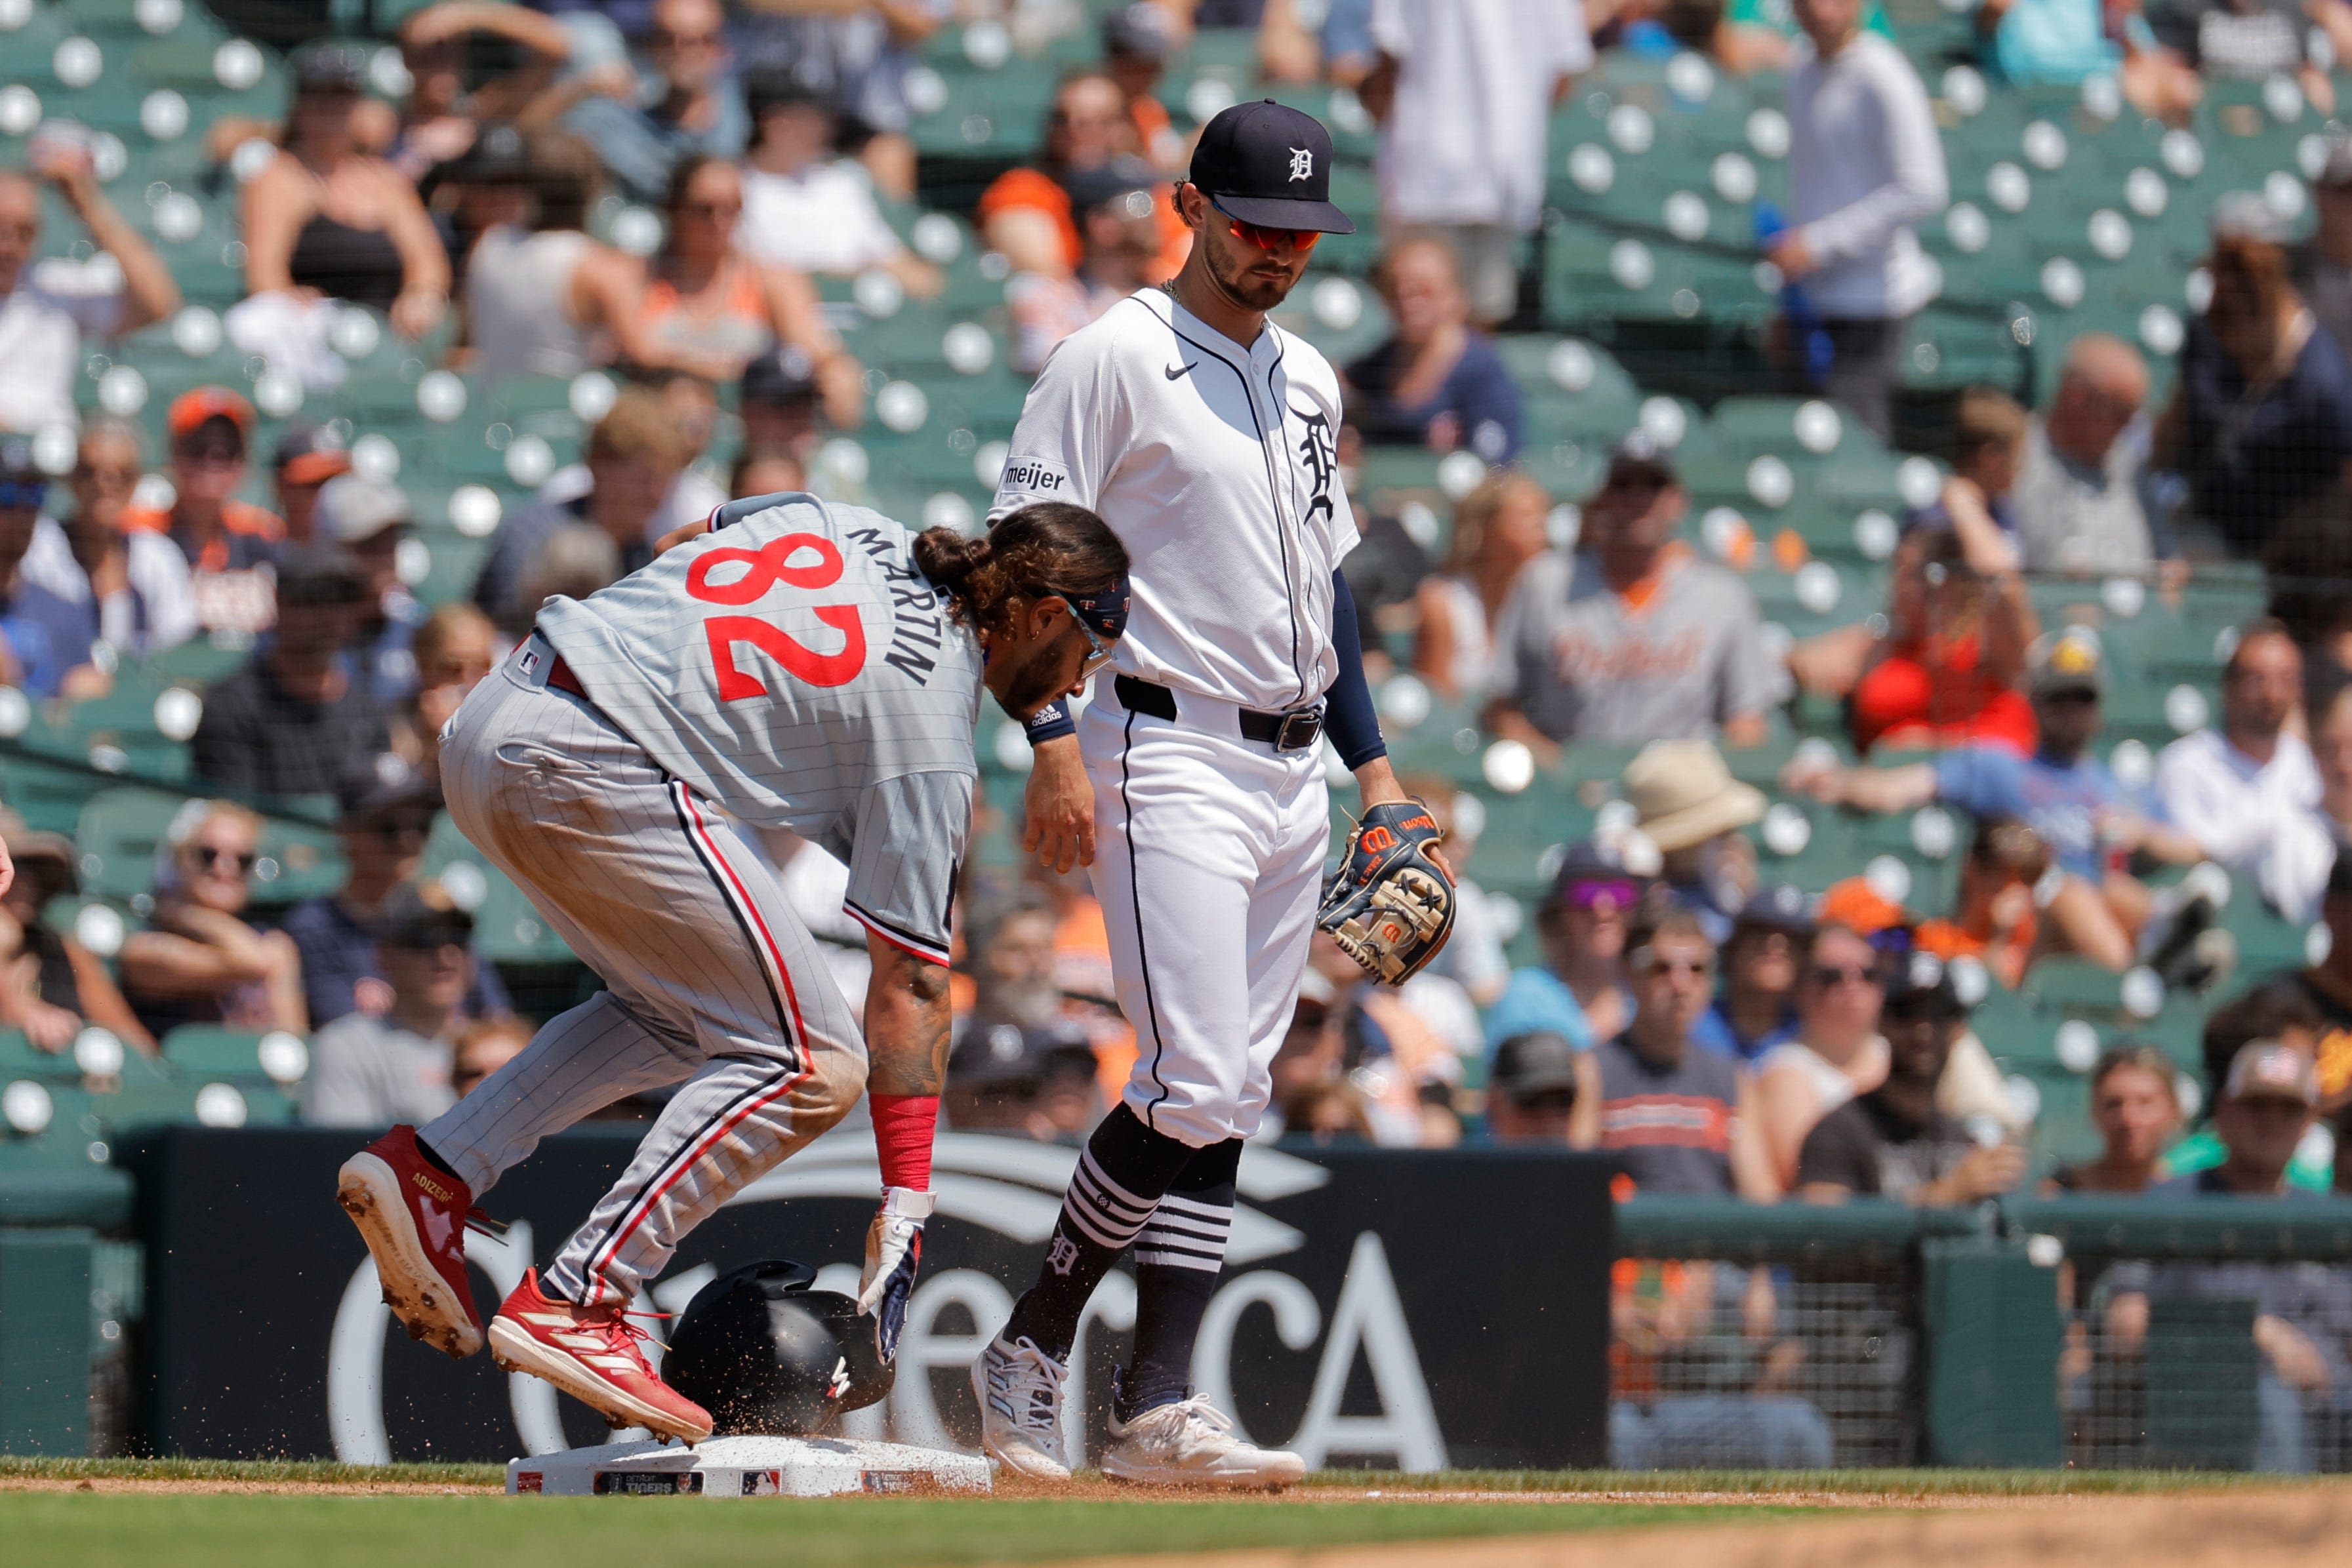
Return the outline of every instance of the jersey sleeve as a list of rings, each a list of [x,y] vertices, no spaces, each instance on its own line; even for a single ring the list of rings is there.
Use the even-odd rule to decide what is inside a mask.
[[[973,776],[961,771],[940,769],[889,778],[867,789],[858,809],[844,911],[869,931],[907,952],[943,966],[950,961],[950,908],[970,832],[973,799]]]
[[[1117,371],[1113,340],[1106,333],[1087,332],[1064,341],[1048,359],[1024,402],[988,516],[992,525],[1023,506],[1055,500],[1094,508],[1127,443],[1130,419]]]

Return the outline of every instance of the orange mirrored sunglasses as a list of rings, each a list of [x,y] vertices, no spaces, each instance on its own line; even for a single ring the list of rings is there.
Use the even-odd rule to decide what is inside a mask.
[[[1209,204],[1229,220],[1234,236],[1259,248],[1271,251],[1286,244],[1293,245],[1302,254],[1312,250],[1323,235],[1319,231],[1308,229],[1294,229],[1262,226],[1235,217],[1220,204],[1214,196],[1208,196]]]

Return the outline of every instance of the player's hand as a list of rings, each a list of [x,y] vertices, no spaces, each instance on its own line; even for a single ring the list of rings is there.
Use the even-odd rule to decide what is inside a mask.
[[[1785,281],[1797,281],[1816,269],[1817,261],[1799,231],[1790,229],[1765,246],[1767,258],[1779,269]]]
[[[0,842],[0,895],[4,895],[13,884],[15,874],[14,865],[4,842]]]
[[[875,1315],[877,1350],[885,1364],[894,1362],[919,1261],[923,1225],[936,1208],[935,1195],[890,1186],[867,1233],[857,1304],[860,1311]]]
[[[1973,1149],[1960,1160],[1945,1182],[1948,1200],[1957,1203],[1978,1202],[2011,1191],[2025,1171],[2025,1151],[2011,1142]]]
[[[1075,737],[1064,736],[1035,745],[1033,768],[1024,797],[1025,823],[1023,844],[1024,852],[1035,855],[1043,867],[1058,874],[1066,873],[1075,865],[1091,865],[1096,851],[1093,791]]]

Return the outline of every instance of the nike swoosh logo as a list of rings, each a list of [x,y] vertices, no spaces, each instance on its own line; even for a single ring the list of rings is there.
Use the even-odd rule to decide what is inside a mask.
[[[1188,362],[1177,367],[1171,367],[1165,372],[1166,378],[1171,382],[1180,380],[1194,369],[1197,362]]]

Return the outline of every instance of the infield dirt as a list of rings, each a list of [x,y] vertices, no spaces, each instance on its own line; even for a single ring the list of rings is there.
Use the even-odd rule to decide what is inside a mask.
[[[1840,1511],[1836,1517],[1746,1521],[1738,1530],[1707,1524],[1444,1542],[1352,1545],[1327,1550],[1252,1550],[1073,1559],[1072,1568],[2048,1568],[2053,1564],[2116,1564],[2137,1568],[2296,1568],[2305,1564],[2343,1564],[2352,1542],[2352,1483],[2340,1485],[2171,1497],[1909,1497],[1876,1500],[1853,1494],[1659,1493],[1579,1494],[1582,1500],[1737,1506],[1813,1504]]]

